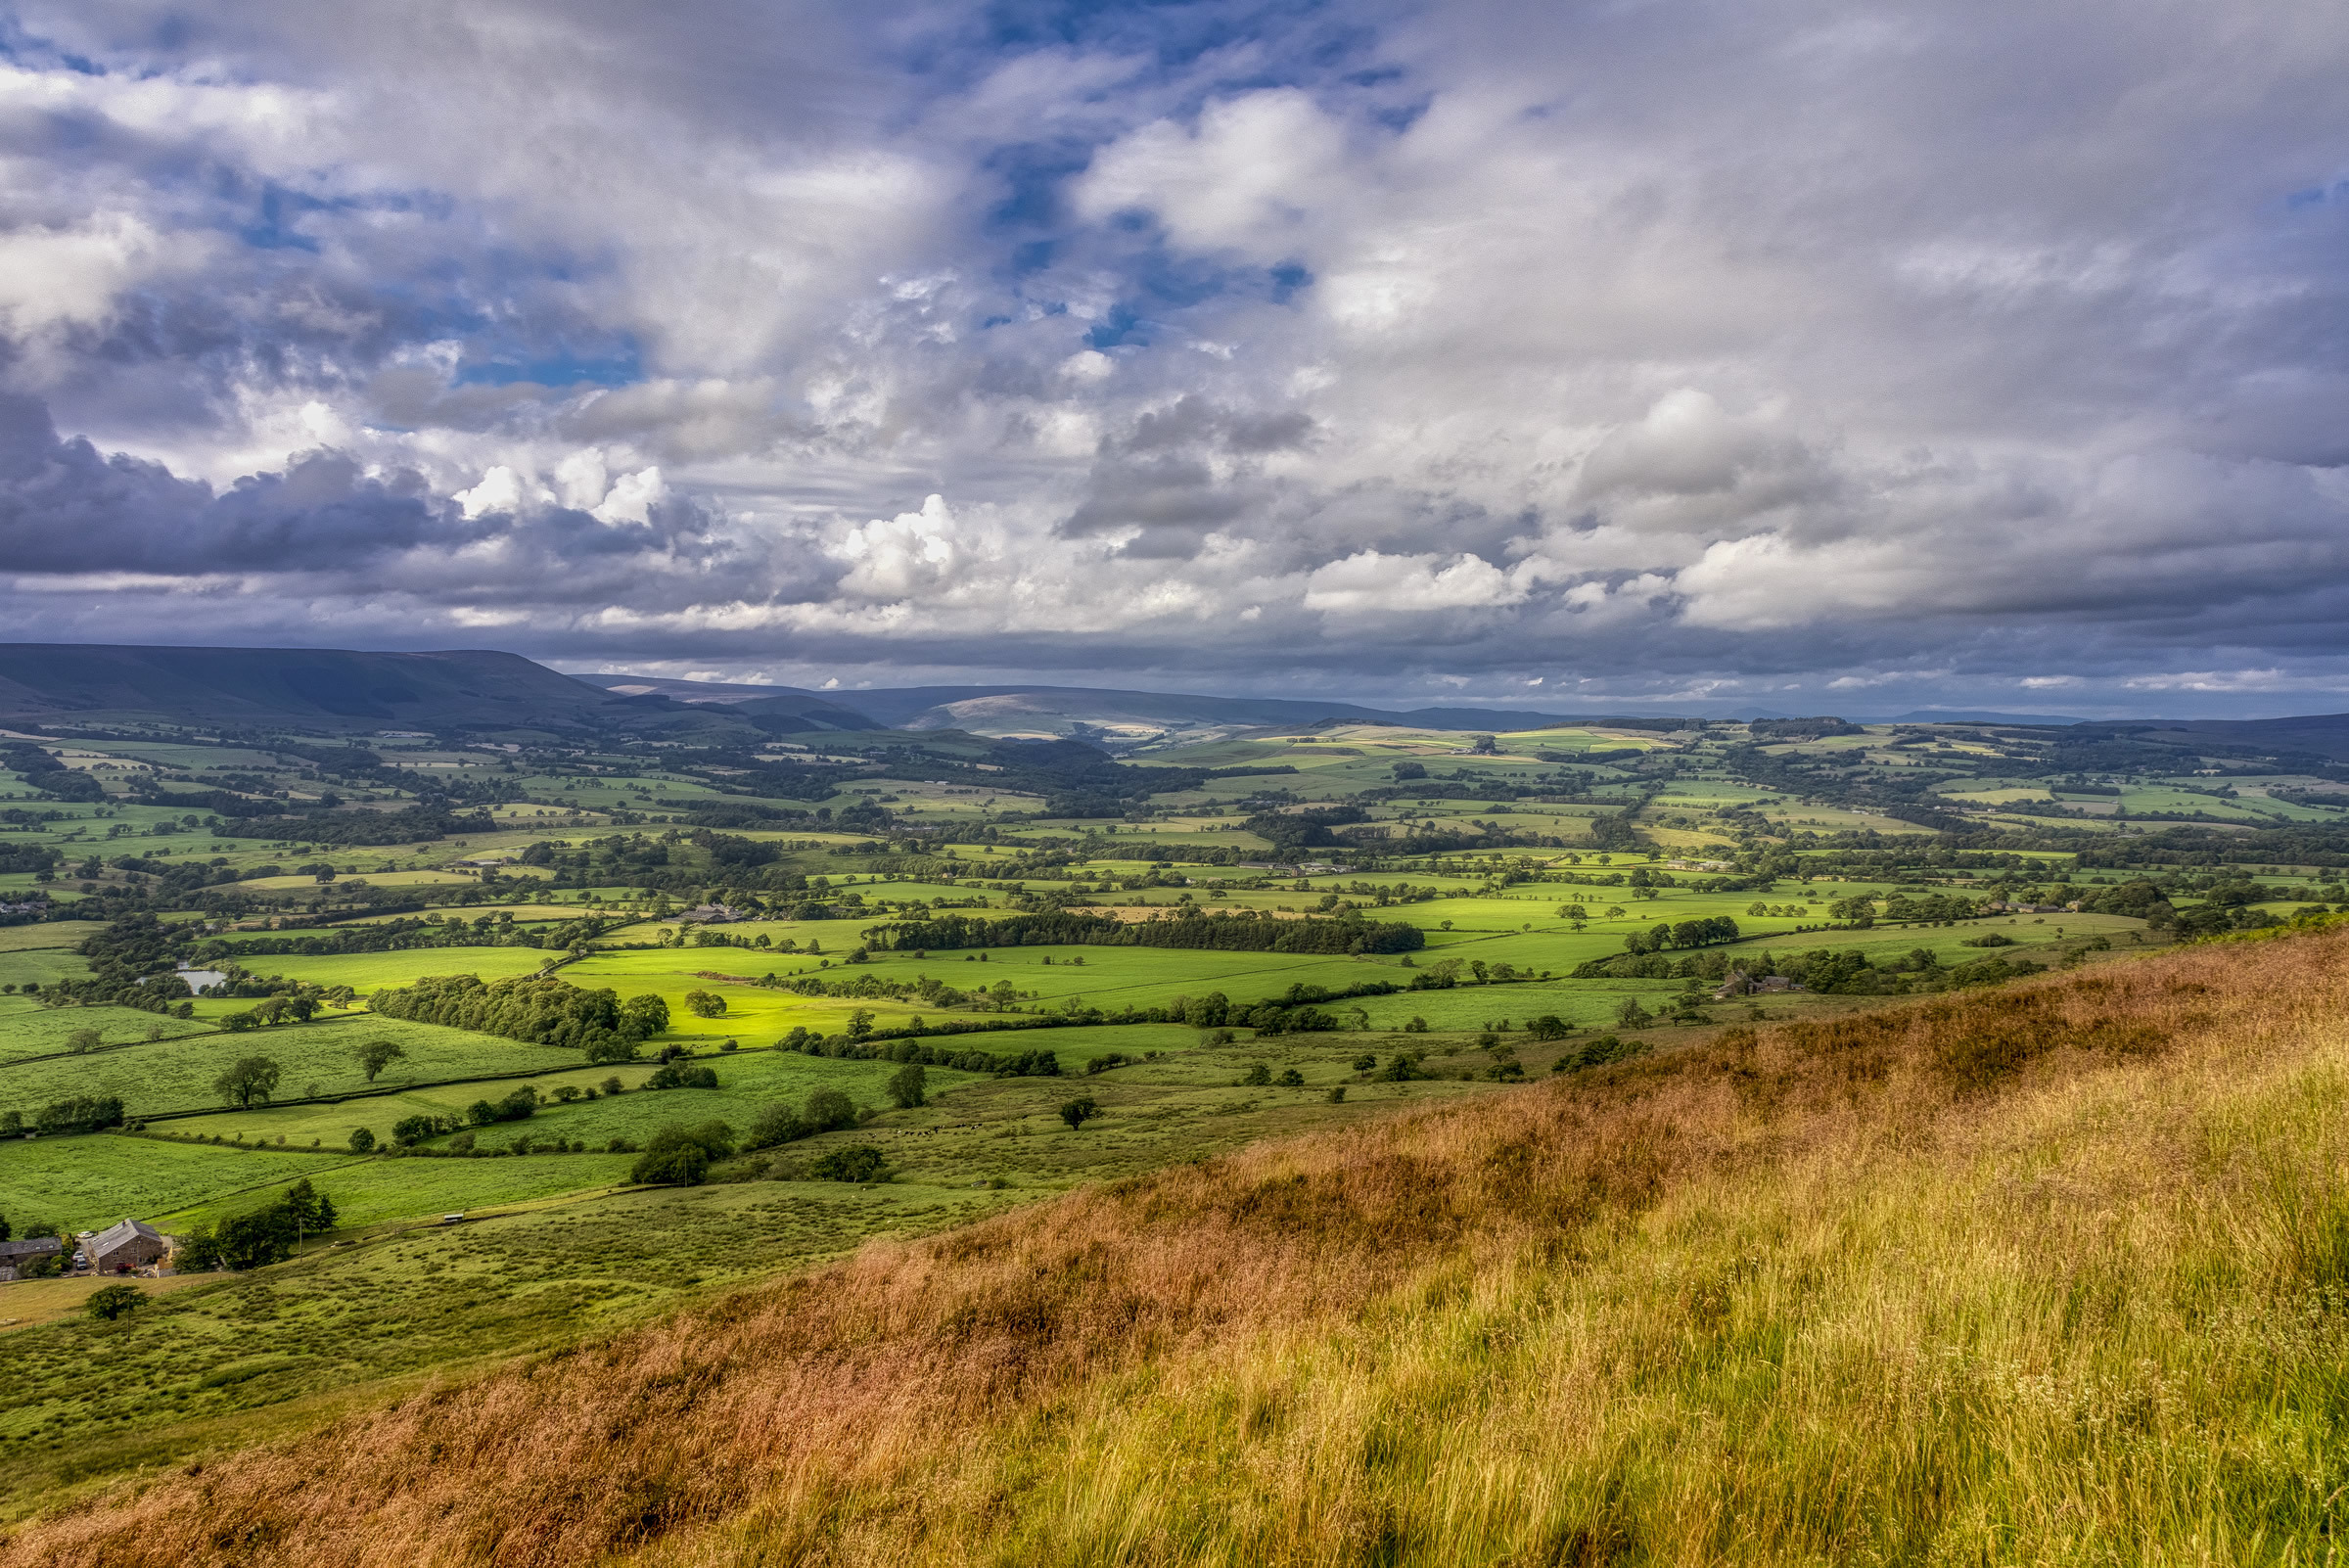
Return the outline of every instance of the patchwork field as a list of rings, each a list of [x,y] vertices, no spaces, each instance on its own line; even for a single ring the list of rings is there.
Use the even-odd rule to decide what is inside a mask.
[[[757,744],[798,793],[746,797],[747,752],[718,767],[664,743],[578,756],[540,737],[377,737],[385,771],[338,781],[339,814],[298,806],[262,839],[131,793],[131,767],[155,764],[284,803],[316,802],[327,781],[311,756],[188,740],[75,741],[109,794],[12,826],[10,894],[50,902],[1,929],[0,1110],[19,1129],[115,1098],[138,1129],[0,1138],[0,1216],[69,1232],[137,1216],[183,1239],[263,1223],[299,1179],[332,1198],[338,1224],[250,1271],[172,1275],[122,1324],[73,1318],[86,1279],[0,1286],[0,1323],[26,1373],[0,1394],[0,1509],[261,1431],[299,1431],[352,1400],[649,1320],[680,1304],[841,1255],[877,1236],[924,1233],[1078,1189],[1107,1190],[1295,1132],[1362,1134],[1400,1115],[1524,1093],[1527,1082],[1613,1083],[1624,1062],[1676,1060],[1742,1028],[1946,1004],[1947,972],[1995,954],[2058,971],[2147,956],[2181,932],[2250,929],[2345,897],[2328,863],[2098,864],[2096,844],[2143,849],[2120,811],[2057,824],[2009,812],[2016,847],[1990,852],[1887,812],[1921,798],[1987,829],[2000,807],[2049,798],[2101,807],[2218,801],[2186,765],[2127,780],[2013,772],[2038,751],[1973,735],[1921,746],[1907,726],[1763,746],[1737,725],[1677,731],[1574,727],[1496,735],[1336,724],[1143,753],[1180,790],[1093,798],[982,737],[940,733],[917,779],[890,772],[905,735]],[[1309,920],[1393,922],[1419,936],[1320,952],[1162,947],[1081,941],[917,952],[871,946],[881,927],[937,913],[992,924],[1078,911],[1170,919],[1185,904]],[[556,1014],[511,1013],[481,1035],[371,1014],[367,998],[434,976],[540,977],[539,1003],[559,1013],[580,990],[661,998],[668,1021],[599,1044],[630,1059],[589,1064],[580,1047],[529,1042]],[[430,921],[544,931],[589,914],[609,922],[577,962],[550,946],[387,947]],[[300,829],[373,807],[411,809],[442,788],[475,794],[399,844],[311,844]],[[2285,799],[2325,782],[2274,775],[2234,782],[2228,835],[2329,814]],[[229,988],[174,1017],[118,978],[200,956],[226,969]],[[1728,968],[1797,975],[1820,952],[1830,987],[1715,1001]],[[1983,901],[2108,899],[2140,880],[2121,912],[1988,915]],[[891,1053],[991,1052],[1003,1073],[924,1066],[917,1096]],[[275,1074],[265,1097],[231,1105],[221,1075],[256,1058]],[[230,1030],[224,1021],[295,1000],[315,1020]],[[1652,979],[1574,971],[1638,949]],[[838,1094],[849,1110],[820,1133],[787,1123]],[[1929,924],[1892,924],[1893,898],[1942,901]],[[314,937],[360,950],[324,956],[254,951]],[[400,1048],[370,1084],[357,1053],[379,1040]],[[974,1032],[891,1042],[918,1019]],[[796,1029],[824,1038],[820,1054],[774,1047]],[[716,1086],[650,1086],[707,1070]]]

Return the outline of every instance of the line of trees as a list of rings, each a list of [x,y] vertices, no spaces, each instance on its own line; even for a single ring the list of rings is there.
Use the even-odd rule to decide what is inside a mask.
[[[1740,931],[1735,919],[1725,915],[1699,918],[1668,924],[1661,923],[1644,930],[1628,933],[1623,940],[1627,951],[1634,954],[1651,953],[1673,948],[1690,948],[1739,941]]]
[[[614,990],[577,988],[556,977],[511,977],[484,984],[477,975],[421,978],[412,988],[380,990],[370,1000],[371,1008],[380,1015],[498,1035],[530,1042],[580,1049],[590,1063],[634,1060],[638,1044],[668,1026],[668,1004],[657,994],[645,993],[622,1001]]]
[[[864,934],[874,945],[900,951],[1032,945],[1140,946],[1203,950],[1342,954],[1411,952],[1425,947],[1425,934],[1412,924],[1367,920],[1351,911],[1339,917],[1284,920],[1256,909],[1208,912],[1193,904],[1180,906],[1173,917],[1132,923],[1069,910],[1043,911],[989,920],[950,914],[882,926]]]

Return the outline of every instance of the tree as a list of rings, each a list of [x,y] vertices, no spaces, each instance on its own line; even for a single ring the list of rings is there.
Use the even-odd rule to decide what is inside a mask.
[[[406,1058],[406,1051],[397,1043],[384,1039],[374,1039],[361,1045],[354,1051],[354,1057],[361,1068],[368,1083],[373,1084],[384,1069],[393,1061]]]
[[[0,1241],[6,1241],[12,1238],[13,1233],[10,1223],[4,1215],[0,1215]]]
[[[1546,1042],[1564,1038],[1570,1032],[1570,1027],[1554,1014],[1543,1014],[1529,1021],[1528,1032],[1535,1040]]]
[[[920,1063],[907,1063],[892,1076],[886,1085],[886,1090],[893,1104],[899,1109],[917,1107],[926,1103],[926,1072]]]
[[[392,1131],[392,1142],[401,1147],[407,1147],[450,1130],[439,1119],[428,1114],[418,1114],[403,1118],[393,1125]]]
[[[758,1149],[797,1140],[807,1135],[810,1130],[798,1112],[785,1105],[770,1104],[761,1108],[754,1118],[744,1143],[745,1148]]]
[[[284,1206],[279,1205],[222,1221],[213,1235],[220,1261],[232,1270],[243,1271],[289,1259],[298,1239],[292,1215]]]
[[[136,1310],[146,1299],[144,1293],[135,1286],[121,1283],[103,1286],[84,1300],[84,1312],[94,1319],[114,1321]]]
[[[1643,1008],[1636,997],[1626,996],[1617,1009],[1616,1020],[1619,1027],[1637,1029],[1653,1022],[1653,1015]]]
[[[224,1099],[242,1108],[249,1108],[256,1102],[264,1104],[269,1102],[281,1076],[279,1064],[266,1057],[253,1056],[240,1059],[215,1079],[213,1087]]]
[[[102,1033],[98,1029],[84,1028],[72,1032],[68,1036],[67,1044],[69,1051],[79,1054],[95,1051],[101,1047],[103,1041]]]
[[[804,1113],[806,1122],[815,1131],[835,1130],[852,1126],[856,1123],[855,1106],[843,1091],[833,1088],[819,1088],[811,1093],[806,1100]]]
[[[688,992],[685,998],[686,1009],[700,1018],[715,1018],[724,1016],[727,1010],[727,1003],[724,997],[706,990],[697,989]]]
[[[335,1207],[326,1195],[316,1192],[306,1177],[294,1182],[280,1202],[296,1230],[298,1240],[302,1236],[332,1229],[338,1218]]]
[[[1081,1096],[1060,1105],[1058,1115],[1074,1130],[1080,1129],[1084,1122],[1099,1117],[1102,1113],[1096,1101],[1091,1096]]]
[[[362,1127],[351,1130],[347,1145],[353,1154],[371,1154],[377,1146],[377,1136],[369,1129]]]
[[[627,999],[619,1009],[620,1033],[628,1039],[640,1040],[667,1030],[669,1014],[667,1002],[659,994],[643,993]]]
[[[697,1145],[682,1144],[656,1151],[647,1151],[640,1156],[631,1168],[629,1180],[641,1184],[698,1185],[705,1181],[710,1161],[706,1153]]]
[[[733,1153],[732,1130],[722,1122],[714,1121],[691,1127],[673,1125],[661,1129],[648,1141],[644,1152],[631,1170],[631,1179],[640,1183],[692,1185],[702,1183],[712,1163],[728,1157]]]

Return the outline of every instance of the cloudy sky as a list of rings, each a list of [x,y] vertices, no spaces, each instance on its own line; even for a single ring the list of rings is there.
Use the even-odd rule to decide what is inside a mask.
[[[2349,710],[2349,24],[2337,1],[1576,0],[809,3],[794,0],[37,1],[0,8],[0,635],[11,639],[513,649],[562,666],[849,686],[995,679],[1553,707],[2241,714]]]

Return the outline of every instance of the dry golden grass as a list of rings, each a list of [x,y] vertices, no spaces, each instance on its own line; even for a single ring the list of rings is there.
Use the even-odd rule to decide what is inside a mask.
[[[2241,948],[2202,948],[1985,995],[1724,1037],[1709,1047],[1103,1187],[740,1296],[668,1323],[346,1420],[312,1438],[172,1472],[18,1531],[0,1564],[774,1563],[1359,1563],[2328,1561],[2349,1473],[2336,1429],[2349,1409],[2349,1186],[2343,1176],[2349,935]]]

